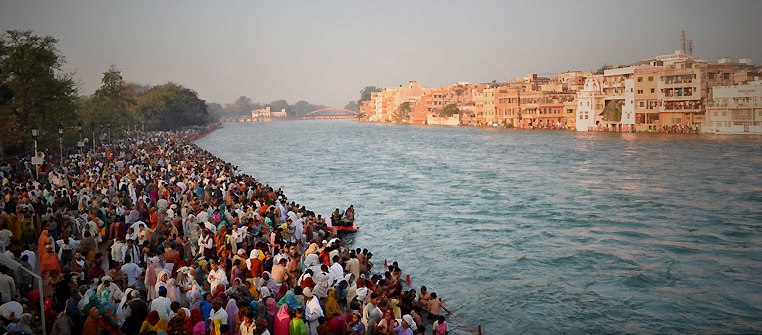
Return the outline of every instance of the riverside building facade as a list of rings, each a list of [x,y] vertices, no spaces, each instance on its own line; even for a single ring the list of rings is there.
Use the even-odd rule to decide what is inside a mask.
[[[680,50],[670,54],[658,56],[629,65],[606,69],[596,73],[577,71],[568,71],[554,76],[548,75],[530,74],[512,81],[474,84],[461,82],[443,87],[427,88],[414,81],[371,94],[370,100],[359,103],[363,121],[392,122],[415,124],[458,125],[532,129],[566,129],[582,131],[650,132],[731,132],[727,126],[717,126],[749,121],[749,133],[755,126],[755,120],[717,119],[721,116],[712,114],[713,121],[709,121],[708,102],[713,101],[714,87],[724,87],[717,91],[727,95],[727,86],[746,84],[761,74],[762,66],[753,64],[751,59],[744,58],[735,63],[725,57],[714,63],[697,59]],[[440,114],[449,105],[457,107],[458,118]],[[399,107],[408,102],[410,109],[400,117]]]

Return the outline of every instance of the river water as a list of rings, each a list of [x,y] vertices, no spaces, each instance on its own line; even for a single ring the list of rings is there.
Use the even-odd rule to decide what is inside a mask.
[[[750,137],[514,131],[386,125],[333,120],[259,123],[227,125],[196,143],[271,186],[282,187],[290,199],[325,215],[354,203],[361,231],[354,235],[356,245],[370,249],[379,268],[385,259],[398,261],[415,286],[424,285],[442,297],[446,307],[455,312],[448,320],[455,334],[470,332],[466,325],[482,324],[486,334],[722,333],[762,333],[762,137]]]

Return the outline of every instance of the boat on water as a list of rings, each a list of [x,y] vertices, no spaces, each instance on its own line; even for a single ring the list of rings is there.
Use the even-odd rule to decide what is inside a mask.
[[[355,222],[352,222],[351,225],[335,225],[330,228],[337,234],[342,233],[352,233],[356,232],[360,229],[359,228]]]

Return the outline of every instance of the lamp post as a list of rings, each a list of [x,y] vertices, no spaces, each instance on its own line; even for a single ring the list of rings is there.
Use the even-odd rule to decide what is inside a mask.
[[[77,125],[78,135],[79,133],[79,139],[78,146],[80,150],[80,156],[82,155],[82,151],[84,144],[82,141],[82,136],[83,126],[81,121],[79,121]]]
[[[60,155],[60,167],[63,168],[63,146],[62,148],[63,143],[62,143],[64,128],[62,123],[59,123],[58,128],[59,139]]]
[[[91,127],[93,134],[92,140],[92,144],[93,154],[95,151],[95,147],[96,139],[95,141],[96,128],[96,124],[93,120],[91,123]]]
[[[100,124],[101,136],[101,143],[104,144],[105,142],[105,123],[101,122]]]
[[[31,129],[31,133],[34,140],[34,157],[36,158],[38,154],[37,136],[39,135],[39,130],[37,126],[33,125]],[[39,169],[39,165],[35,165],[35,178],[38,179]]]
[[[107,126],[108,134],[108,143],[111,144],[111,135],[112,125],[110,121]]]

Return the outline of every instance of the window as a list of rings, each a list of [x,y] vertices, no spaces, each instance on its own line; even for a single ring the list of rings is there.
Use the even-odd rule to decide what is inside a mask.
[[[654,78],[652,77],[654,76],[649,76],[648,79],[649,82],[652,82]]]
[[[638,90],[637,93],[639,94],[643,94],[643,90]]]
[[[724,73],[723,75],[723,79],[725,80],[729,80],[730,76],[730,74],[728,73]]]
[[[645,104],[643,103],[645,102],[641,101],[639,103],[639,107],[643,108]]]
[[[651,88],[650,91],[650,93],[655,93],[655,89],[653,88]]]
[[[638,77],[637,80],[638,82],[642,82],[643,78],[644,77]]]
[[[708,79],[712,80],[715,79],[715,73],[711,72],[709,73],[708,74]]]

